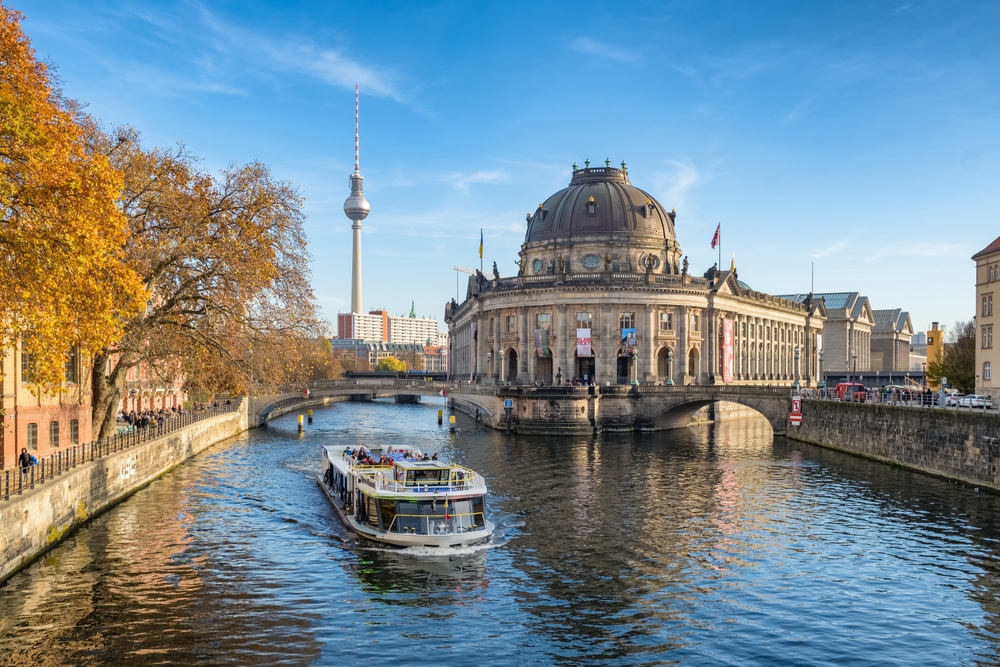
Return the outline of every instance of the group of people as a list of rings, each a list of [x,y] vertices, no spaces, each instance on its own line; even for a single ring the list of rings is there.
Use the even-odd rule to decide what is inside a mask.
[[[383,451],[377,458],[372,456],[372,452],[368,450],[363,445],[358,448],[351,449],[348,445],[343,452],[344,457],[352,459],[359,465],[374,465],[391,466],[394,460],[400,459],[413,461],[418,460],[427,461],[438,460],[438,455],[435,453],[432,457],[426,454],[420,455],[416,452],[408,449],[395,449],[390,448]]]
[[[120,423],[126,424],[137,429],[144,429],[154,424],[161,425],[168,419],[181,414],[187,414],[182,408],[175,407],[171,408],[163,408],[156,410],[135,411],[127,412],[123,410],[118,412],[117,421]]]

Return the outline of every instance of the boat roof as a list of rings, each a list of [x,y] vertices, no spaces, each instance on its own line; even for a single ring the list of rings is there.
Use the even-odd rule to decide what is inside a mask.
[[[427,469],[448,469],[452,467],[452,465],[444,461],[437,460],[423,461],[396,460],[394,463],[397,467],[410,470]]]

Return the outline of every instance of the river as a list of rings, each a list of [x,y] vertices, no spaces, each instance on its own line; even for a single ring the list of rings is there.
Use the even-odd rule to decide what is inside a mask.
[[[765,420],[747,420],[655,434],[578,437],[504,436],[459,415],[457,435],[436,424],[436,410],[444,404],[426,398],[424,404],[340,403],[318,411],[304,436],[297,434],[294,414],[219,445],[166,475],[82,528],[0,588],[0,664],[29,666],[274,665],[743,665],[992,665],[1000,662],[998,556],[1000,548],[1000,498],[929,477],[771,436]],[[478,470],[490,484],[488,511],[499,528],[491,545],[441,555],[432,550],[394,551],[361,544],[340,525],[315,482],[320,443],[406,442]]]

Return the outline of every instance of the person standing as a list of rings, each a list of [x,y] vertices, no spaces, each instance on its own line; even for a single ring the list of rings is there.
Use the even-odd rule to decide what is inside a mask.
[[[32,464],[32,456],[28,453],[26,448],[22,448],[21,452],[18,458],[18,465],[20,466],[22,474],[26,475],[28,472]]]

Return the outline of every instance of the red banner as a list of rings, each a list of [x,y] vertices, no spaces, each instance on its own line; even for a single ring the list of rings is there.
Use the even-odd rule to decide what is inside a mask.
[[[734,379],[733,375],[734,357],[734,321],[730,319],[723,319],[723,335],[722,358],[723,362],[722,369],[723,382],[732,382]]]

